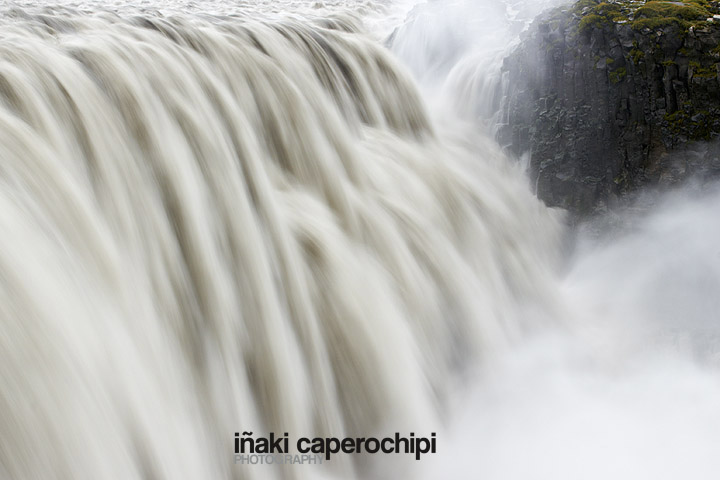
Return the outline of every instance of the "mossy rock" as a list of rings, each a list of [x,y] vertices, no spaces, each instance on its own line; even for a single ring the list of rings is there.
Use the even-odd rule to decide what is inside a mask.
[[[711,135],[713,131],[712,122],[712,115],[707,110],[687,111],[683,109],[664,116],[666,127],[674,136],[683,136],[690,140],[700,140],[707,141],[711,139]]]
[[[623,67],[621,67],[617,69],[610,72],[609,71],[608,77],[609,75],[609,80],[614,84],[616,84],[620,82],[626,77],[627,73],[626,69]]]
[[[717,7],[704,0],[687,0],[677,1],[649,0],[645,2],[640,2],[629,0],[622,0],[614,2],[600,2],[596,0],[581,0],[573,6],[572,12],[581,17],[578,26],[578,33],[586,33],[595,28],[604,28],[609,25],[621,23],[629,23],[635,31],[642,31],[646,29],[655,30],[669,26],[676,26],[684,30],[695,25],[708,25],[707,19],[720,11]]]

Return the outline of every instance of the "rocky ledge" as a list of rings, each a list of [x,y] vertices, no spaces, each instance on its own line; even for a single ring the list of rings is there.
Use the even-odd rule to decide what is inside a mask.
[[[649,1],[597,2],[593,0],[582,0],[575,5],[546,12],[535,20],[518,48],[504,63],[508,84],[506,124],[500,131],[500,140],[516,154],[531,153],[530,174],[535,181],[538,196],[548,204],[569,209],[576,218],[604,210],[638,187],[649,184],[673,184],[695,175],[707,178],[720,174],[720,156],[716,150],[704,148],[702,155],[682,153],[699,150],[696,142],[712,140],[720,134],[720,4],[699,0],[679,2]]]

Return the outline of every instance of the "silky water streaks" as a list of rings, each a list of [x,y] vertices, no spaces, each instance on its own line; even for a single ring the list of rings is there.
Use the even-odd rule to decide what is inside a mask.
[[[232,465],[232,431],[285,432],[311,437],[381,436],[395,431],[428,430],[444,417],[447,389],[475,361],[516,338],[526,327],[515,314],[515,305],[543,301],[559,225],[493,145],[457,127],[450,136],[431,122],[408,74],[382,45],[364,33],[358,17],[342,15],[313,20],[260,20],[251,14],[216,16],[101,10],[84,5],[76,8],[4,8],[0,33],[0,455],[1,477],[24,479],[354,477],[369,460],[344,454],[325,465],[302,468]]]

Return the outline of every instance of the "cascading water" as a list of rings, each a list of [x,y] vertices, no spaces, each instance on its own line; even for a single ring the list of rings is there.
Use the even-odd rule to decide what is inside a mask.
[[[349,479],[363,463],[358,457],[340,457],[320,470],[233,465],[231,453],[233,431],[288,432],[308,436],[355,436],[435,427],[442,416],[450,381],[479,357],[501,347],[522,329],[513,305],[541,302],[558,226],[492,145],[468,141],[469,135],[446,136],[430,123],[411,81],[383,47],[360,33],[351,17],[334,17],[308,24],[295,19],[257,21],[251,18],[143,15],[61,9],[5,11],[0,36],[0,153],[3,183],[0,193],[2,300],[0,308],[2,381],[0,462],[5,478],[229,478],[310,477],[323,473]]]
[[[720,232],[696,228],[711,223],[716,196],[703,196],[684,208],[702,212],[685,223],[683,213],[660,213],[631,234],[600,246],[579,245],[564,282],[555,274],[563,229],[559,215],[534,199],[521,173],[475,125],[453,120],[458,111],[437,113],[438,88],[490,112],[495,95],[456,87],[497,78],[499,51],[518,38],[504,23],[453,42],[452,53],[414,17],[441,2],[421,5],[393,35],[391,52],[381,43],[411,2],[200,2],[184,5],[157,0],[133,5],[89,2],[46,8],[31,2],[0,7],[0,479],[248,478],[659,478],[700,477],[720,436],[706,425],[720,425],[713,403],[720,391],[707,370],[708,348],[693,366],[666,344],[681,337],[694,353],[697,336],[676,336],[685,308],[668,316],[673,327],[647,333],[642,327],[671,308],[656,309],[654,276],[636,274],[639,265],[655,264],[657,275],[678,278],[676,286],[660,291],[670,305],[698,305],[691,315],[707,328],[720,266],[710,258]],[[234,432],[290,432],[294,436],[352,437],[438,430],[439,453],[419,462],[399,456],[339,455],[320,466],[234,464],[232,446]],[[521,22],[532,17],[527,5],[498,3],[482,7]],[[437,22],[467,18],[474,7],[466,1],[435,15]],[[700,253],[667,263],[663,253],[697,241]],[[655,453],[678,461],[666,470],[652,460]],[[694,455],[666,454],[689,440]],[[484,53],[493,60],[465,75]],[[415,34],[434,40],[410,45]]]
[[[486,361],[484,370],[464,385],[453,410],[458,412],[447,434],[446,454],[433,458],[421,478],[546,479],[716,479],[720,466],[716,452],[720,445],[720,382],[718,376],[720,352],[720,304],[716,295],[720,284],[720,225],[717,220],[718,188],[701,180],[666,193],[647,192],[622,209],[611,211],[573,233],[572,253],[566,254],[560,288],[552,293],[562,306],[540,334],[527,337],[523,343]],[[492,2],[457,2],[450,9],[445,1],[423,3],[397,32],[391,48],[410,66],[432,105],[440,105],[442,111],[479,121],[478,129],[492,136],[502,120],[501,60],[518,39],[512,32],[513,23],[521,28],[548,3],[491,8]],[[543,320],[541,311],[526,312],[532,322]],[[426,41],[434,47],[417,51],[411,46]],[[532,12],[530,17],[514,17],[518,11]],[[495,23],[476,20],[496,17]]]
[[[450,110],[453,114],[476,122],[483,131],[493,135],[502,119],[503,85],[501,69],[503,59],[517,46],[521,33],[539,13],[549,8],[567,3],[567,0],[536,0],[532,1],[490,0],[477,1],[473,0],[421,1],[410,11],[406,21],[398,27],[391,38],[390,48],[411,70],[436,112]]]
[[[720,348],[719,303],[716,293],[720,287],[720,230],[717,220],[718,191],[693,187],[653,201],[657,205],[648,212],[623,212],[621,228],[603,219],[603,236],[582,234],[560,292],[569,311],[564,332],[550,329],[507,354],[498,355],[474,383],[473,393],[461,400],[455,410],[461,412],[447,434],[451,442],[446,448],[452,453],[429,464],[424,478],[555,479],[713,479],[720,470],[720,458],[716,453],[720,445],[720,385],[718,371]]]

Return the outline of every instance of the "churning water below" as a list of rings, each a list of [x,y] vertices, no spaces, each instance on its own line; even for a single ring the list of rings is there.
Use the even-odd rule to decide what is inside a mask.
[[[561,253],[567,242],[560,212],[550,211],[534,198],[520,170],[469,118],[486,124],[502,90],[495,60],[530,17],[520,3],[483,4],[508,22],[489,22],[480,35],[424,36],[421,16],[431,8],[439,26],[467,19],[465,34],[480,24],[469,1],[418,5],[387,50],[380,41],[413,8],[412,2],[154,2],[67,3],[50,9],[36,3],[3,3],[0,30],[0,479],[244,478],[715,478],[720,440],[720,388],[716,374],[720,235],[716,192],[682,193],[662,201],[643,219],[623,215],[625,225],[599,238],[580,235],[572,256]],[[337,455],[324,465],[234,465],[232,440],[236,431],[289,432],[291,436],[383,436],[397,432],[438,433],[438,451],[419,462],[399,456]],[[484,50],[488,48],[483,69],[467,68]],[[456,109],[464,94],[478,109]]]
[[[460,414],[451,430],[453,457],[437,460],[426,477],[516,479],[536,478],[631,479],[716,478],[720,463],[716,453],[720,447],[720,384],[717,379],[720,356],[720,327],[718,323],[720,280],[720,227],[717,220],[718,191],[699,192],[690,189],[669,195],[641,219],[631,212],[623,214],[624,226],[599,239],[583,235],[558,293],[567,309],[564,328],[547,330],[507,354],[498,356],[477,378],[474,391],[460,403]]]

